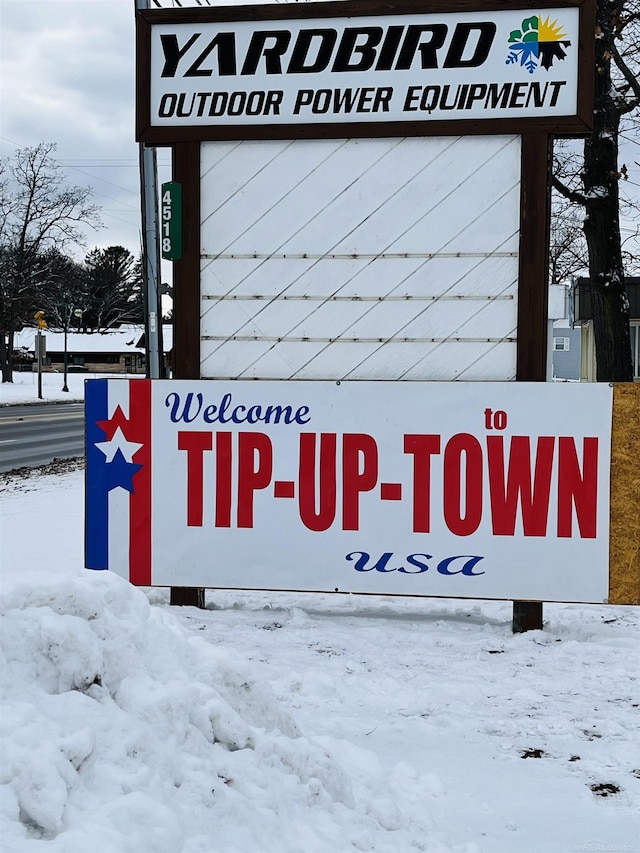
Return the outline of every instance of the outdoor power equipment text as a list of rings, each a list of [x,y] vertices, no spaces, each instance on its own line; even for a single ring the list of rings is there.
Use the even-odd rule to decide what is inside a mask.
[[[155,77],[152,113],[160,123],[188,122],[199,124],[226,120],[264,123],[329,121],[347,117],[355,121],[415,120],[459,113],[555,111],[564,97],[569,105],[572,74],[555,79],[548,74],[555,62],[565,60],[573,40],[567,37],[566,20],[573,25],[572,10],[557,10],[555,17],[514,12],[500,31],[495,20],[466,20],[450,15],[448,23],[426,15],[411,16],[420,23],[399,23],[402,17],[372,17],[354,27],[350,19],[322,19],[306,26],[293,22],[256,30],[247,21],[230,25],[157,26],[158,34],[153,44]],[[543,76],[530,76],[543,67]],[[525,70],[519,79],[513,69]]]

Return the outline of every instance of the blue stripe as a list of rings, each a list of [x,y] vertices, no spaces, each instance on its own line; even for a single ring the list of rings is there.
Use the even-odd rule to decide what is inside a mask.
[[[85,485],[85,566],[90,569],[101,570],[108,569],[108,491],[106,457],[99,448],[95,448],[95,443],[107,440],[104,432],[96,425],[96,421],[108,420],[108,379],[85,380],[85,444],[86,462]]]

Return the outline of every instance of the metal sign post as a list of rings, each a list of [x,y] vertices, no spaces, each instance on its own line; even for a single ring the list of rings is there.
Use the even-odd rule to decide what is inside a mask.
[[[38,399],[43,399],[42,390],[42,359],[41,350],[42,337],[40,329],[38,329],[36,337],[37,370],[37,393]]]
[[[42,371],[43,357],[45,353],[45,339],[41,331],[46,328],[47,324],[44,318],[44,312],[40,310],[34,316],[38,323],[38,330],[36,336],[36,352],[37,364],[38,386],[38,399],[43,399],[42,390]]]

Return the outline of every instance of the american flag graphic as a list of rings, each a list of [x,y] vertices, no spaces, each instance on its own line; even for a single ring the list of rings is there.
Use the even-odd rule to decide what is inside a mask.
[[[85,564],[87,568],[97,570],[113,569],[136,585],[151,585],[151,382],[143,379],[110,381],[97,379],[87,380],[85,393],[86,451],[86,487]]]

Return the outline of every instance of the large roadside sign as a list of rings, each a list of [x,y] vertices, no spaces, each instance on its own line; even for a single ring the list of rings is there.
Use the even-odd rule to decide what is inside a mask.
[[[640,602],[638,551],[626,521],[640,515],[637,486],[625,461],[637,454],[637,396],[614,387],[547,386],[548,258],[551,138],[589,132],[593,109],[595,0],[390,2],[333,2],[138,10],[136,139],[172,147],[173,185],[182,191],[182,245],[174,257],[174,380],[87,383],[87,566],[114,569],[141,585],[341,591],[543,600]],[[174,208],[166,212],[170,253]]]
[[[584,58],[583,30],[593,9],[589,3],[471,3],[441,4],[399,3],[363,3],[286,4],[201,10],[156,12],[139,15],[138,136],[145,141],[164,142],[189,135],[201,139],[229,138],[231,134],[259,138],[297,134],[359,136],[366,135],[423,135],[442,132],[442,127],[456,121],[467,125],[461,132],[497,132],[489,123],[518,121],[522,128],[553,124],[557,131],[583,131],[589,124],[588,81],[579,74]]]
[[[87,566],[114,570],[138,584],[207,587],[602,602],[609,598],[609,474],[611,458],[612,387],[534,383],[383,383],[156,381],[113,379],[87,382]]]

